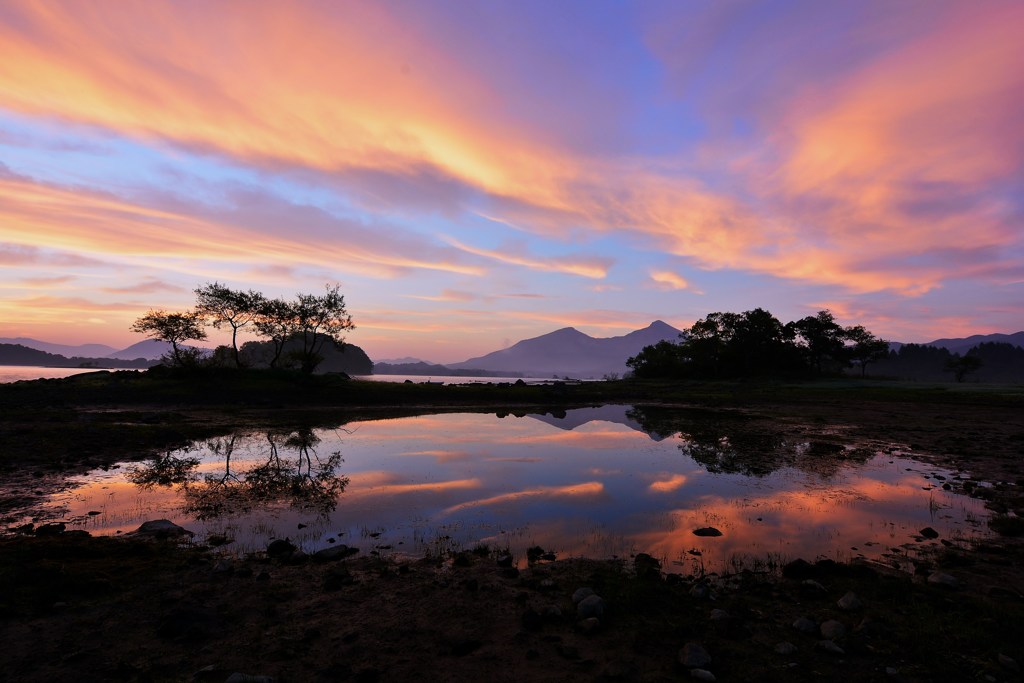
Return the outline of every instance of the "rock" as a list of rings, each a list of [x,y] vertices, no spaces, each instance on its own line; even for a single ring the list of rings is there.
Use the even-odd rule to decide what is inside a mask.
[[[831,640],[822,640],[817,643],[816,648],[824,652],[837,655],[844,655],[845,651]]]
[[[593,594],[580,601],[577,605],[577,614],[582,619],[586,619],[592,617],[601,617],[605,609],[605,602],[600,596]]]
[[[634,559],[634,568],[637,578],[646,579],[660,578],[661,574],[661,564],[657,559],[646,553],[638,553]]]
[[[184,536],[193,537],[194,533],[166,519],[146,521],[132,534],[135,535],[159,539],[180,538]]]
[[[774,648],[774,650],[777,654],[785,656],[791,656],[797,652],[796,646],[786,640],[777,644]]]
[[[949,589],[956,589],[960,587],[960,581],[954,576],[941,572],[932,572],[927,579],[927,583],[933,585]]]
[[[730,616],[726,610],[720,609],[712,609],[710,614],[710,618],[712,622],[726,622],[730,620]]]
[[[322,588],[326,592],[331,592],[339,590],[343,587],[354,584],[355,581],[346,566],[340,566],[331,570],[324,576]]]
[[[580,632],[586,635],[596,632],[600,627],[600,620],[595,617],[589,617],[591,618],[584,619],[577,623],[577,627]]]
[[[496,563],[498,567],[508,568],[513,567],[514,560],[510,553],[504,552],[506,553],[501,553],[496,556]]]
[[[301,549],[297,549],[289,554],[282,557],[281,559],[288,564],[293,565],[297,565],[305,563],[309,559],[309,555]]]
[[[696,643],[685,643],[678,655],[678,660],[681,665],[688,669],[702,669],[711,664],[712,660],[710,655],[704,647]]]
[[[695,668],[690,670],[691,678],[701,681],[707,681],[712,682],[716,681],[714,674],[705,669]]]
[[[228,574],[233,573],[234,569],[233,564],[228,560],[219,560],[213,565],[212,572],[215,574]]]
[[[697,536],[704,537],[718,537],[723,535],[721,531],[713,527],[704,527],[693,530],[693,534]]]
[[[928,539],[935,539],[939,537],[939,533],[931,527],[926,527],[918,531],[920,535]]]
[[[828,640],[831,641],[843,638],[846,633],[846,628],[842,623],[836,620],[827,620],[820,625],[820,632],[823,637]]]
[[[813,579],[806,579],[801,582],[801,590],[808,594],[815,594],[822,595],[827,593],[827,589],[819,582]]]
[[[275,679],[270,676],[246,674],[245,673],[235,672],[228,677],[225,681],[225,683],[274,683]]]
[[[222,534],[211,534],[207,539],[207,544],[212,547],[216,547],[224,545],[230,542],[230,540],[226,535]]]
[[[851,591],[842,596],[837,602],[837,606],[841,609],[847,611],[857,611],[863,608],[863,603],[855,593]]]
[[[715,595],[708,584],[700,582],[693,585],[689,592],[690,596],[698,600],[715,600]]]
[[[287,539],[277,539],[269,543],[266,550],[267,556],[273,558],[282,558],[288,556],[298,548]]]
[[[572,596],[572,600],[574,604],[578,605],[581,601],[590,596],[595,594],[591,588],[587,587],[581,587],[574,592]]]
[[[1012,658],[1004,654],[1000,653],[997,659],[998,663],[1005,669],[1014,673],[1020,673],[1020,668],[1017,662]]]
[[[793,628],[803,633],[810,634],[816,634],[818,631],[818,625],[812,620],[806,617],[800,617],[792,623]]]
[[[805,560],[799,558],[784,565],[782,569],[782,576],[786,578],[799,580],[811,578],[817,575],[817,570],[813,565]]]
[[[52,536],[60,534],[65,531],[66,527],[65,523],[50,523],[48,524],[40,525],[34,532],[36,536]]]
[[[350,547],[344,544],[334,545],[334,546],[322,549],[313,553],[312,558],[314,562],[329,562],[338,561],[359,553],[359,549]]]

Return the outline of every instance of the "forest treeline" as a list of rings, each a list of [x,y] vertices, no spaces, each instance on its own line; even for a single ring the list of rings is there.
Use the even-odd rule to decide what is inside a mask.
[[[343,333],[355,328],[338,285],[326,285],[324,295],[298,294],[294,300],[270,298],[254,290],[234,290],[216,281],[195,289],[196,305],[188,311],[151,310],[134,322],[131,330],[171,345],[171,350],[163,359],[167,365],[186,367],[198,366],[292,368],[311,374],[318,369],[342,370],[370,373],[373,365],[359,347],[346,347]],[[207,327],[231,329],[231,344],[218,346],[211,355],[186,343],[208,339]],[[338,354],[350,349],[354,357],[339,365]],[[249,332],[258,338],[239,345],[239,335]],[[324,368],[325,361],[336,367]]]
[[[982,343],[961,356],[941,348],[910,344],[891,351],[889,342],[876,336],[861,325],[842,327],[828,310],[784,324],[767,310],[757,308],[743,313],[721,312],[710,313],[682,332],[678,341],[664,341],[647,347],[626,362],[638,378],[721,379],[761,376],[797,377],[838,375],[852,372],[861,376],[871,375],[923,380],[966,379],[999,382],[1024,382],[1024,349],[1006,343]]]

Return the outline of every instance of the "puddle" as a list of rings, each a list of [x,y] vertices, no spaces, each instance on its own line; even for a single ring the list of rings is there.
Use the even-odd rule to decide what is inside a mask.
[[[309,553],[338,542],[385,555],[420,556],[445,550],[471,549],[479,544],[509,549],[525,564],[526,548],[537,545],[562,557],[612,558],[645,551],[663,560],[666,570],[687,573],[774,565],[794,558],[847,560],[862,557],[905,567],[922,547],[957,544],[986,533],[987,514],[981,502],[942,487],[958,473],[927,466],[892,444],[855,442],[842,430],[827,426],[775,425],[729,413],[636,410],[626,406],[608,406],[543,415],[443,414],[351,423],[336,429],[249,430],[73,479],[70,487],[47,502],[73,527],[96,534],[124,534],[150,519],[167,518],[195,532],[197,541],[224,535],[229,552],[261,550],[273,538],[288,538]],[[709,527],[720,530],[721,536],[697,536],[692,530]],[[937,539],[920,535],[924,527],[935,529]]]

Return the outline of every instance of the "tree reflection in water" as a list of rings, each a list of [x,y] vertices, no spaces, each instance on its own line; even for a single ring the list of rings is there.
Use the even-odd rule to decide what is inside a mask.
[[[244,441],[254,446],[255,436],[235,434],[206,442],[206,450],[224,464],[216,473],[199,474],[198,469],[202,459],[188,455],[195,447],[174,453],[165,453],[134,469],[128,476],[130,481],[143,488],[177,486],[184,502],[183,511],[200,519],[245,513],[254,509],[283,505],[325,516],[335,509],[338,496],[346,489],[349,479],[335,472],[343,459],[339,450],[322,459],[315,448],[322,441],[310,428],[293,430],[272,430],[265,432],[266,450],[260,454],[261,462],[242,470],[234,459],[236,446]]]
[[[764,477],[784,467],[789,467],[830,477],[846,464],[867,462],[875,453],[875,449],[863,444],[854,445],[838,431],[825,427],[816,427],[771,417],[723,411],[636,406],[626,414],[638,422],[645,431],[663,434],[678,433],[681,440],[680,450],[711,473],[725,473]]]

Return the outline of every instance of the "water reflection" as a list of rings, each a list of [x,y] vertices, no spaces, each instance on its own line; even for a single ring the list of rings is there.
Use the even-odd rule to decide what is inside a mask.
[[[285,505],[298,510],[311,511],[324,518],[336,509],[339,496],[348,484],[348,478],[337,474],[336,470],[342,461],[341,451],[335,451],[322,460],[315,447],[323,440],[310,427],[295,430],[266,431],[262,435],[266,443],[262,456],[253,448],[258,442],[255,434],[236,434],[205,442],[205,460],[221,461],[217,471],[201,473],[199,469],[204,459],[190,455],[199,448],[193,446],[178,452],[160,454],[145,464],[128,469],[127,479],[144,490],[156,487],[176,487],[182,501],[182,512],[199,520],[208,520],[223,515],[239,515],[276,505]],[[243,440],[250,448],[241,464],[233,458],[236,448]],[[281,453],[294,452],[293,459]]]
[[[649,433],[677,433],[681,440],[680,451],[713,473],[737,473],[764,478],[782,467],[793,467],[827,476],[848,465],[864,463],[876,453],[870,444],[852,444],[839,431],[771,420],[738,412],[695,410],[684,411],[660,407],[635,407],[627,412],[627,417],[637,423],[641,429]]]
[[[555,414],[445,414],[349,423],[344,430],[302,428],[240,432],[152,458],[125,477],[123,470],[97,471],[52,502],[95,534],[134,529],[143,520],[165,516],[195,531],[199,539],[214,534],[231,536],[238,550],[262,549],[271,538],[288,538],[312,552],[340,539],[365,551],[421,555],[439,546],[468,548],[480,543],[510,549],[525,559],[525,549],[536,544],[565,556],[609,557],[649,551],[680,572],[726,568],[734,557],[832,559],[904,557],[925,543],[953,542],[982,532],[985,513],[979,502],[936,487],[933,475],[951,477],[955,474],[913,461],[892,445],[854,440],[841,429],[795,423],[775,423],[743,414],[614,406]],[[925,525],[939,530],[940,540],[923,542],[914,538]],[[698,537],[692,531],[710,525],[722,531],[721,537]]]

